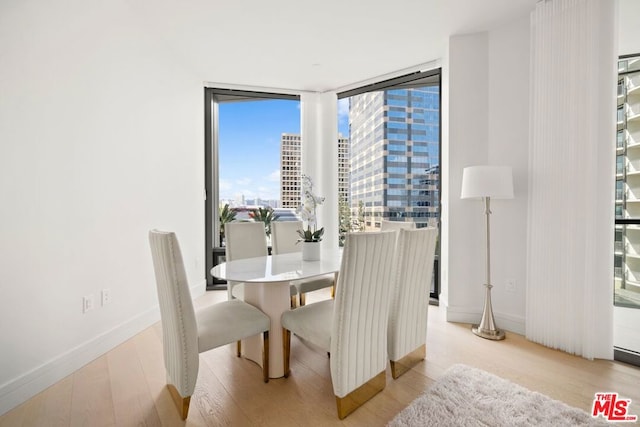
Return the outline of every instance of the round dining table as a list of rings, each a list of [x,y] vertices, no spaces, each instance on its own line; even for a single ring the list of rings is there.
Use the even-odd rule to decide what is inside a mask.
[[[269,334],[269,378],[279,378],[284,376],[281,316],[283,312],[290,309],[290,284],[297,280],[311,278],[333,273],[336,277],[340,268],[342,251],[336,248],[335,250],[322,250],[319,260],[313,261],[303,260],[301,252],[273,255],[229,261],[215,266],[211,271],[213,277],[229,281],[244,283],[244,301],[258,308],[270,317],[271,323]],[[257,335],[243,340],[242,349],[243,356],[262,366],[262,337]]]

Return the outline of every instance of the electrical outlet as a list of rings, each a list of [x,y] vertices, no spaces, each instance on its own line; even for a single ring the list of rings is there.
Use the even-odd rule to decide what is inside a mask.
[[[514,280],[507,280],[506,282],[505,289],[506,291],[511,292],[515,292],[516,290],[516,285]]]
[[[101,302],[102,306],[105,306],[111,302],[111,300],[110,289],[102,289],[101,294]]]
[[[94,309],[94,297],[92,293],[91,295],[85,296],[83,298],[83,313],[86,313]]]

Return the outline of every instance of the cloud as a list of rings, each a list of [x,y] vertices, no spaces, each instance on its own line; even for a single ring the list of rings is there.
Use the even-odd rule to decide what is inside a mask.
[[[231,183],[227,180],[219,180],[219,190],[222,191],[227,191],[231,189],[232,187]]]
[[[258,192],[258,196],[263,199],[270,200],[275,200],[280,199],[280,191],[279,187],[272,187],[261,186],[257,188]]]
[[[244,195],[245,200],[259,198],[263,200],[276,200],[280,198],[279,187],[269,186],[259,186],[256,188],[241,188],[236,190],[232,198],[239,203]]]
[[[280,170],[277,169],[265,175],[258,172],[256,176],[242,176],[241,178],[221,180],[219,184],[220,191],[219,198],[227,200],[233,200],[240,205],[243,195],[245,200],[249,200],[257,198],[264,200],[280,200]]]
[[[266,180],[273,182],[280,182],[280,170],[278,169],[269,174]]]

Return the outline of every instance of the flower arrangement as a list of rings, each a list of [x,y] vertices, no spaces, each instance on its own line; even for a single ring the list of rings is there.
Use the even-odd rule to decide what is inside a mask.
[[[320,242],[324,233],[324,226],[318,230],[316,220],[316,212],[317,206],[321,205],[325,199],[324,197],[315,196],[313,193],[313,183],[310,177],[303,174],[301,179],[302,199],[302,203],[296,211],[307,224],[307,228],[298,230],[298,233],[300,237],[299,241],[310,242]]]

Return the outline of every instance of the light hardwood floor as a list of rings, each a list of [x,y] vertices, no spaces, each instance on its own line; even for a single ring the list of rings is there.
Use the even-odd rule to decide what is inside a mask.
[[[430,306],[426,360],[397,380],[393,380],[388,369],[386,389],[341,422],[337,418],[327,355],[303,344],[296,338],[292,339],[291,377],[284,379],[273,379],[267,384],[263,383],[260,368],[252,362],[235,356],[235,345],[224,346],[201,355],[199,377],[186,423],[180,420],[166,387],[162,356],[161,329],[159,322],[1,417],[0,426],[217,426],[221,425],[308,426],[312,425],[383,426],[420,394],[452,364],[462,363],[479,368],[589,412],[595,392],[617,392],[623,397],[632,399],[631,414],[640,415],[640,369],[616,362],[599,360],[590,361],[537,345],[509,332],[505,341],[495,342],[476,337],[470,331],[469,324],[446,323],[444,309]],[[196,306],[224,300],[227,291],[213,291],[198,299]],[[329,297],[328,290],[309,294],[308,302]]]

